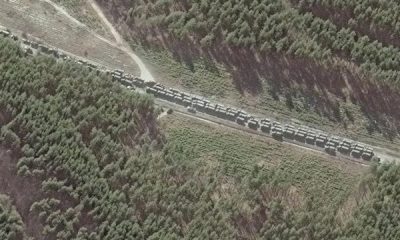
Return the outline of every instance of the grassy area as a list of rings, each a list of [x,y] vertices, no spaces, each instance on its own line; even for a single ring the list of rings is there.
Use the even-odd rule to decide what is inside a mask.
[[[195,93],[202,94],[211,98],[216,97],[223,98],[235,91],[234,87],[229,81],[230,75],[222,66],[211,63],[204,59],[199,59],[193,62],[189,63],[182,60],[181,61],[177,60],[168,52],[163,49],[154,49],[144,48],[140,46],[133,46],[134,50],[145,62],[151,72],[159,82],[173,86],[188,89],[192,89]]]
[[[61,0],[52,0],[52,1],[66,9],[67,12],[72,16],[89,27],[90,28],[99,34],[111,38],[112,36],[104,26],[101,21],[97,16],[96,12],[92,9],[88,2],[83,0],[67,0],[69,1]]]
[[[300,189],[308,197],[314,197],[317,205],[329,203],[333,204],[342,202],[354,188],[361,176],[362,172],[369,168],[348,161],[329,158],[322,154],[309,152],[262,137],[256,136],[238,131],[223,128],[174,114],[161,119],[166,132],[168,141],[183,146],[184,150],[191,153],[197,164],[218,168],[233,177],[243,176],[253,169],[255,165],[261,166],[267,171],[274,171],[282,184],[288,184]]]

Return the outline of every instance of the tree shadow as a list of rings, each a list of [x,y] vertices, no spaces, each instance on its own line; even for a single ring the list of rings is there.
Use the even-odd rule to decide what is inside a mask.
[[[400,126],[400,112],[398,107],[400,103],[400,94],[383,83],[373,80],[373,77],[361,73],[358,67],[343,63],[339,60],[335,62],[320,62],[307,58],[292,56],[285,53],[273,52],[266,52],[260,53],[248,48],[229,46],[221,40],[216,44],[205,47],[192,38],[186,37],[179,39],[158,28],[148,29],[137,29],[130,27],[132,39],[146,48],[161,47],[171,53],[175,60],[187,66],[194,72],[194,62],[200,58],[206,58],[210,68],[214,68],[221,63],[231,75],[233,84],[240,94],[247,93],[257,97],[265,91],[263,81],[267,81],[268,85],[272,87],[272,95],[281,95],[286,96],[286,101],[290,103],[293,93],[308,100],[305,104],[311,103],[316,112],[336,122],[341,122],[345,115],[340,112],[340,104],[349,100],[353,103],[359,105],[370,122],[369,126],[375,131],[383,133],[389,136],[396,136]]]

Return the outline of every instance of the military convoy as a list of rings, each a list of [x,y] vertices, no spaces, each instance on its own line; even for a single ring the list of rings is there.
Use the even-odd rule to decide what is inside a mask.
[[[146,87],[146,92],[153,95],[158,98],[173,102],[187,108],[189,112],[194,113],[199,112],[203,113],[227,120],[235,122],[240,125],[245,126],[255,131],[260,131],[271,136],[275,139],[281,141],[285,139],[321,148],[328,153],[332,155],[339,153],[356,158],[361,158],[368,161],[371,160],[374,155],[372,148],[366,147],[358,143],[345,139],[341,139],[335,136],[329,136],[328,134],[304,127],[296,127],[292,125],[286,125],[283,127],[280,122],[275,121],[273,122],[269,119],[258,119],[242,110],[224,106],[220,104],[212,103],[205,98],[191,95],[175,89],[169,88],[157,83],[150,87]]]
[[[334,155],[338,152],[345,155],[364,160],[369,161],[374,157],[374,153],[373,149],[362,144],[346,139],[341,139],[335,136],[330,136],[325,133],[310,129],[304,126],[296,127],[288,124],[283,127],[280,122],[272,121],[269,119],[258,119],[242,110],[224,106],[224,105],[213,103],[201,96],[195,96],[172,88],[168,88],[160,84],[153,82],[145,82],[144,80],[129,74],[125,74],[123,70],[118,69],[112,70],[105,69],[98,66],[85,60],[76,59],[56,49],[25,39],[20,39],[24,45],[23,48],[27,54],[32,54],[33,50],[50,55],[63,60],[72,60],[79,64],[86,66],[90,69],[110,75],[112,79],[119,82],[124,86],[131,89],[135,87],[145,89],[147,93],[153,95],[158,98],[183,106],[190,112],[194,114],[199,112],[234,122],[240,125],[245,126],[254,131],[260,131],[265,134],[271,135],[275,139],[280,141],[287,140],[318,147],[322,149],[329,154]],[[0,36],[7,37],[18,41],[18,37],[7,30],[0,30]]]

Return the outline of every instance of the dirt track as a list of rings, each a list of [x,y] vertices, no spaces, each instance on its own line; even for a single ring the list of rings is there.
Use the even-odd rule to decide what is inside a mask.
[[[132,50],[129,45],[114,27],[108,20],[105,16],[101,9],[98,5],[94,0],[88,0],[88,1],[100,18],[110,31],[114,37],[117,43],[117,44],[121,45],[122,50],[124,50],[136,63],[139,67],[140,71],[140,78],[146,81],[154,81],[154,78],[141,60]]]
[[[59,48],[78,56],[84,57],[112,69],[119,68],[136,75],[139,75],[139,68],[130,55],[120,49],[110,41],[103,38],[91,31],[84,25],[75,20],[64,12],[61,8],[54,7],[53,3],[46,0],[37,1],[25,0],[0,0],[0,25],[4,26],[15,32],[24,33],[34,38],[41,39],[54,47]]]

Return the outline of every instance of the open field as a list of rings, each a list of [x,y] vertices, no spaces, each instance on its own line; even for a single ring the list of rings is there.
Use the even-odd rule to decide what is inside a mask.
[[[100,37],[94,33],[85,26],[58,11],[51,5],[44,1],[0,0],[0,25],[8,28],[14,32],[18,32],[24,35],[41,40],[54,47],[59,48],[78,56],[83,57],[112,69],[119,68],[133,74],[138,74],[138,68],[135,62],[131,59],[129,55],[115,46],[109,41]]]
[[[96,13],[90,5],[88,1],[82,0],[67,0],[69,1],[61,0],[51,0],[55,3],[59,5],[65,9],[70,15],[78,20],[100,35],[104,36],[108,39],[113,39],[112,34],[108,30],[102,23],[98,17]]]
[[[273,170],[279,177],[283,184],[288,184],[297,187],[309,197],[315,196],[318,204],[331,203],[338,203],[345,199],[355,186],[361,175],[368,167],[347,161],[341,161],[322,154],[306,152],[282,144],[273,140],[221,127],[214,126],[203,122],[174,114],[163,117],[160,121],[166,129],[168,141],[178,145],[182,145],[184,150],[190,152],[200,165],[207,165],[212,168],[219,168],[232,177],[244,176],[257,165],[267,170]]]

